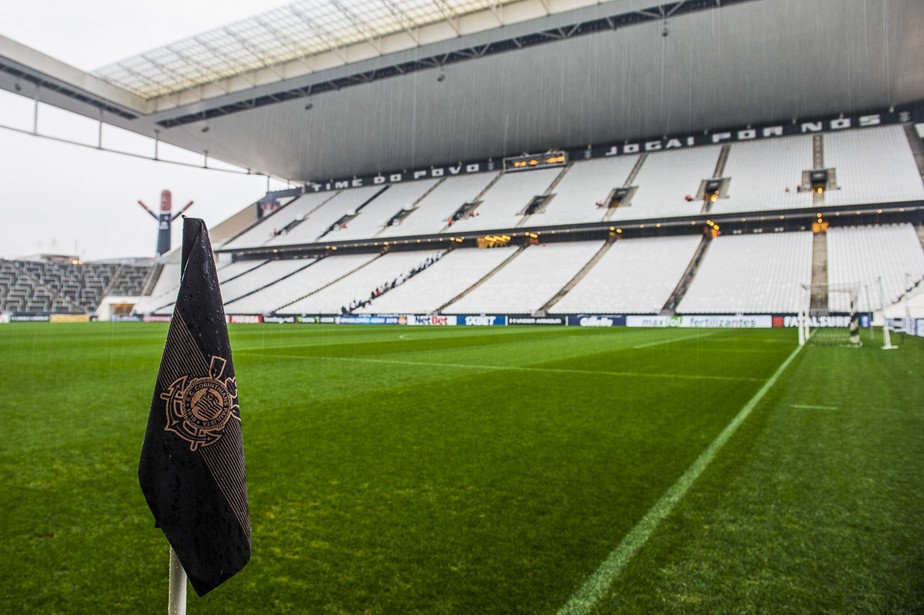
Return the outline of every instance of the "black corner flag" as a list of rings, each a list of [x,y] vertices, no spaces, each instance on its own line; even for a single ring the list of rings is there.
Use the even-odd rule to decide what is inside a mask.
[[[240,415],[234,370],[217,275],[206,227],[201,219],[184,218],[181,283],[158,374],[139,463],[139,482],[157,524],[166,536],[198,595],[202,596],[235,574],[248,562],[252,550]]]

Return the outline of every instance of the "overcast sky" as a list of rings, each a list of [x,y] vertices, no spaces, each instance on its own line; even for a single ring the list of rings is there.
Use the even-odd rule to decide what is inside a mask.
[[[175,211],[191,199],[196,203],[187,213],[204,219],[211,227],[265,194],[267,178],[219,172],[149,161],[39,138],[0,128],[0,257],[12,258],[41,252],[76,254],[87,260],[132,256],[153,256],[156,245],[156,223],[135,204],[139,198],[156,210],[162,189],[171,189]],[[57,0],[3,0],[0,4],[0,34],[81,69],[88,71],[221,25],[288,3],[269,0],[178,1],[82,0],[74,3]],[[39,132],[95,143],[98,128],[94,122],[42,105],[39,111]],[[0,125],[32,130],[33,101],[0,90]],[[106,126],[103,133],[103,145],[152,156],[153,141]],[[160,156],[199,163],[202,158],[161,145]],[[174,248],[179,244],[179,223],[174,227]]]

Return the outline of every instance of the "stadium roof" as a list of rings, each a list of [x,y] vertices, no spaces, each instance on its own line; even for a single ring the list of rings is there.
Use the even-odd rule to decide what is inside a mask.
[[[880,109],[924,101],[924,3],[919,0],[684,0],[662,3],[651,0],[518,0],[487,2],[480,0],[305,0],[158,49],[88,74],[0,36],[0,88],[11,91],[249,169],[296,181],[318,180],[569,147]]]
[[[151,98],[173,93],[252,71],[347,48],[365,43],[384,53],[385,37],[401,33],[406,45],[420,45],[422,38],[422,28],[438,25],[427,38],[429,42],[463,34],[478,27],[507,25],[511,18],[505,17],[503,6],[517,0],[302,0],[149,51],[93,71],[93,75],[145,98]],[[572,8],[584,4],[594,4],[593,0],[570,3]],[[482,12],[479,26],[474,26],[477,12]],[[554,9],[546,3],[549,13]]]

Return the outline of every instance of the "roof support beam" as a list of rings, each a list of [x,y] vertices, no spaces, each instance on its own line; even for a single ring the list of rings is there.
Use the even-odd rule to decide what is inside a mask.
[[[356,29],[364,37],[365,41],[369,44],[381,55],[382,51],[379,33],[369,27],[367,23],[361,19],[346,6],[337,0],[329,0],[331,5],[337,9]]]
[[[313,19],[305,14],[294,5],[290,5],[289,10],[303,23],[321,40],[326,40],[335,43],[328,48],[333,53],[345,64],[349,61],[341,50],[345,46],[342,40],[330,33]]]

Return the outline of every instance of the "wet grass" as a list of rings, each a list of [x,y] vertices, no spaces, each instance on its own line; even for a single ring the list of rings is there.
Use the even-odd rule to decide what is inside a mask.
[[[190,595],[190,612],[555,613],[796,348],[794,331],[655,331],[622,329],[263,326],[231,327],[243,420],[254,548],[252,561],[241,573],[203,599]],[[922,394],[915,377],[921,373],[922,345],[909,339],[898,352],[807,347],[598,603],[599,612],[817,612],[921,610],[924,541]],[[166,597],[167,549],[136,484],[137,459],[167,327],[153,324],[102,323],[81,325],[15,324],[1,327],[0,435],[0,612],[162,612]]]

